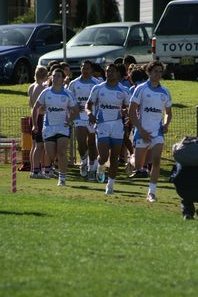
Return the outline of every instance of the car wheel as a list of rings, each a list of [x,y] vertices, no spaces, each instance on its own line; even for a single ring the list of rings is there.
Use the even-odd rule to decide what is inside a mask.
[[[31,82],[30,81],[30,71],[29,67],[27,63],[23,61],[21,61],[17,63],[14,70],[13,75],[13,80],[12,78],[13,83],[18,84],[22,84]]]

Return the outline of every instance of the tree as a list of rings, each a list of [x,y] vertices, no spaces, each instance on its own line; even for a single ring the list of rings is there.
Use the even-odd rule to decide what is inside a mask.
[[[97,8],[95,4],[92,4],[90,11],[88,15],[87,20],[88,25],[90,25],[100,23],[100,20],[97,13]]]
[[[118,7],[119,4],[118,3],[116,0],[102,0],[102,9],[101,22],[112,22],[121,21],[121,20]]]
[[[13,19],[12,23],[19,23],[17,24],[24,23],[34,23],[35,21],[35,13],[33,9],[28,9],[27,12],[22,15],[20,15]]]
[[[76,6],[76,15],[75,26],[78,27],[85,27],[87,23],[87,0],[78,0]]]

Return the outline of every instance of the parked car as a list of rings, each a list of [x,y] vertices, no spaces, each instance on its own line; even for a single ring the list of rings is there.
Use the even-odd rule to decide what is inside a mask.
[[[15,83],[25,83],[30,82],[33,77],[35,67],[38,63],[39,57],[45,53],[62,47],[62,26],[58,24],[49,24],[23,24],[1,25],[0,28],[0,81],[5,81]],[[67,28],[67,40],[69,40],[75,33],[69,28]]]
[[[154,36],[152,42],[153,59],[159,60],[166,64],[166,78],[185,79],[192,79],[197,80],[198,76],[198,4],[198,0],[190,0],[186,1],[182,0],[172,1],[168,3],[154,31]]]
[[[68,62],[75,77],[78,73],[79,75],[80,65],[83,60],[88,59],[100,64],[102,67],[112,62],[117,58],[128,54],[132,55],[134,59],[134,63],[146,63],[152,60],[151,49],[152,30],[153,26],[151,23],[135,22],[118,22],[114,23],[106,23],[88,26],[79,33],[74,36],[67,44],[66,51],[67,62]],[[54,60],[63,61],[63,49],[58,49],[60,50],[53,51],[44,55],[39,58],[39,65],[47,65],[49,61]]]

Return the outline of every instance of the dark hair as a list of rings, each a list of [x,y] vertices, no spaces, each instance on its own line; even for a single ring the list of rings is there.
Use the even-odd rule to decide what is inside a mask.
[[[84,60],[83,62],[82,60],[81,67],[85,64],[89,64],[93,69],[93,62],[89,60]]]
[[[123,63],[123,58],[121,57],[119,57],[114,60],[114,64],[119,64]]]
[[[65,78],[66,77],[64,72],[63,69],[60,68],[56,68],[52,71],[55,73],[59,72],[60,73],[61,73],[63,78]]]
[[[60,62],[60,66],[62,70],[63,69],[66,67],[69,67],[70,69],[70,65],[68,63],[64,62]]]
[[[123,78],[127,75],[125,65],[121,63],[116,65],[118,66],[117,67],[121,77]]]
[[[124,55],[123,64],[129,64],[136,63],[136,62],[133,56],[129,55],[126,55],[125,57]]]
[[[107,65],[106,68],[106,70],[108,66],[108,68],[112,67],[118,72],[119,71],[118,66],[117,64],[111,63]]]
[[[60,70],[61,68],[61,67],[59,63],[55,63],[57,64],[54,64],[50,67],[49,72],[48,74],[51,75],[54,70],[59,68]]]
[[[99,72],[102,78],[105,79],[105,72],[101,65],[98,63],[92,63],[92,66],[93,72]]]
[[[149,62],[147,66],[147,72],[150,73],[154,67],[159,66],[163,69],[161,70],[164,71],[165,67],[163,63],[161,61],[155,60],[150,62]]]
[[[58,64],[60,63],[56,60],[52,60],[48,62],[47,67],[49,73],[51,66],[55,65],[53,64]]]
[[[138,82],[145,81],[147,78],[147,76],[144,70],[139,67],[138,68],[134,68],[131,72],[130,77],[133,84],[136,84]]]
[[[93,71],[97,72],[101,72],[102,68],[100,65],[101,64],[96,63],[92,63],[93,68],[92,66],[93,70]]]

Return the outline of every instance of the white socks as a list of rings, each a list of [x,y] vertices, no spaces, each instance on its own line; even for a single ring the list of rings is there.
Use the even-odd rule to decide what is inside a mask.
[[[149,188],[148,193],[150,193],[155,194],[156,190],[156,188],[157,184],[151,183],[149,183]]]

